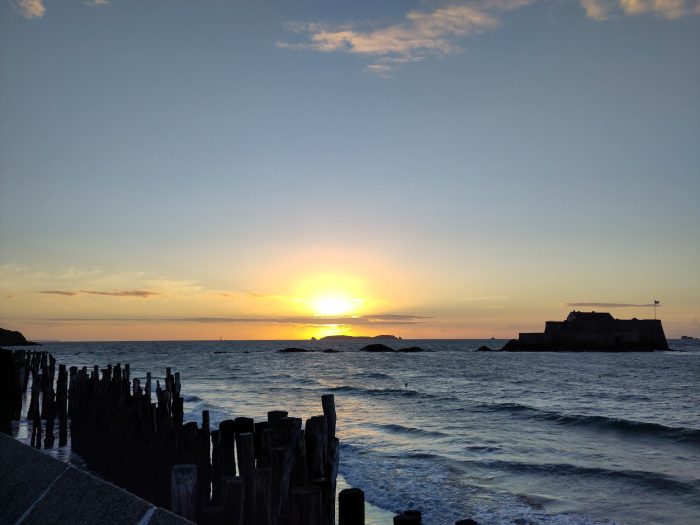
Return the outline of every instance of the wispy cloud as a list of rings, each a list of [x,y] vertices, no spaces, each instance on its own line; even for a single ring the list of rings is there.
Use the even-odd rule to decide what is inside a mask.
[[[580,3],[585,12],[587,17],[593,20],[600,21],[607,20],[616,8],[617,2],[606,0],[580,0]]]
[[[363,29],[352,26],[335,26],[315,22],[304,24],[288,24],[287,29],[307,36],[307,40],[302,42],[278,42],[277,46],[282,48],[305,49],[326,53],[341,52],[369,56],[373,58],[372,62],[367,66],[368,70],[380,74],[387,74],[393,69],[403,64],[422,60],[431,55],[445,55],[462,50],[456,43],[456,39],[480,33],[498,26],[499,21],[495,13],[528,4],[529,0],[499,0],[495,2],[450,4],[428,11],[410,10],[402,21],[379,28]]]
[[[118,317],[74,318],[47,319],[44,321],[61,322],[167,322],[190,323],[223,324],[286,324],[312,326],[341,325],[346,326],[387,326],[415,324],[425,322],[432,318],[425,316],[397,314],[375,314],[371,315],[330,317],[298,316],[276,317],[272,316],[260,317],[169,317],[165,318],[151,317],[127,318]]]
[[[566,307],[589,307],[612,308],[641,307],[653,307],[656,306],[652,303],[642,304],[620,303],[612,303],[580,302],[575,303],[566,303]]]
[[[691,0],[580,0],[581,5],[584,9],[588,18],[601,21],[625,15],[652,15],[671,20],[677,19],[689,14],[699,14],[700,4]]]
[[[99,295],[103,296],[126,297],[142,297],[144,298],[157,295],[161,295],[157,292],[145,290],[138,290],[116,291],[95,291],[81,290],[81,293],[86,294]]]
[[[18,13],[23,17],[28,19],[39,18],[43,17],[46,11],[46,9],[43,0],[11,0],[10,4],[15,10]]]
[[[462,51],[461,40],[499,27],[504,13],[530,5],[538,0],[465,0],[443,4],[431,10],[409,10],[402,20],[380,26],[371,23],[336,25],[321,22],[295,23],[287,24],[286,29],[302,36],[302,40],[285,40],[277,42],[277,47],[329,53],[339,52],[366,56],[371,60],[365,69],[381,76],[388,76],[396,69],[404,64],[423,60],[430,56],[443,56]],[[688,14],[700,14],[700,4],[695,0],[579,0],[588,18],[599,21],[606,20],[614,16],[652,14],[668,19],[676,19]]]
[[[10,4],[19,15],[27,19],[42,18],[46,12],[46,8],[44,0],[9,0]],[[88,6],[97,7],[109,5],[110,0],[83,0],[83,3]]]
[[[121,297],[137,297],[146,298],[151,296],[160,295],[160,293],[146,290],[136,290],[114,291],[104,291],[82,290],[78,291],[62,290],[43,290],[38,293],[68,296],[74,296],[82,294]]]
[[[42,290],[38,293],[45,294],[55,295],[68,296],[73,296],[78,295],[78,292],[71,291],[57,290]]]

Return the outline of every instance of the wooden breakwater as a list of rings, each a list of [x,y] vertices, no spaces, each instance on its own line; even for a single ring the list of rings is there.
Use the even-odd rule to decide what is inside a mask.
[[[218,525],[335,525],[335,502],[340,446],[336,433],[336,416],[334,395],[322,395],[322,413],[303,421],[282,410],[269,411],[265,422],[243,417],[222,421],[216,430],[211,428],[208,411],[203,411],[200,425],[194,422],[184,423],[180,374],[166,367],[163,384],[148,373],[142,386],[139,378],[132,378],[129,365],[108,365],[104,368],[72,367],[68,370],[49,353],[18,350],[11,354],[2,384],[0,419],[6,414],[19,421],[31,377],[31,388],[27,419],[31,424],[31,445],[37,448],[55,446],[54,427],[58,419],[59,446],[67,445],[69,432],[71,449],[81,456],[89,469],[136,495],[198,523]],[[365,525],[364,492],[357,488],[342,490],[338,496],[338,525]],[[408,510],[394,517],[394,524],[421,524],[421,511]],[[459,523],[476,523],[468,520]]]
[[[55,421],[59,422],[59,445],[66,445],[69,431],[71,448],[82,457],[88,468],[129,491],[157,505],[172,509],[184,517],[204,524],[261,525],[331,525],[335,523],[335,496],[339,457],[339,441],[335,434],[336,420],[334,396],[322,396],[323,414],[309,418],[305,423],[281,410],[269,411],[267,420],[256,422],[251,418],[243,417],[222,421],[216,429],[210,429],[209,413],[203,410],[201,425],[193,422],[184,423],[180,375],[167,367],[163,384],[148,374],[142,386],[140,379],[131,377],[129,365],[109,365],[104,368],[72,367],[68,370],[47,352],[14,351],[11,382],[12,418],[19,419],[31,376],[31,389],[27,418],[31,423],[31,446],[53,448]]]

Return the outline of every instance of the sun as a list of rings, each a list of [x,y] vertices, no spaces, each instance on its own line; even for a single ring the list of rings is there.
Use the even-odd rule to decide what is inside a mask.
[[[315,313],[320,316],[336,316],[349,314],[356,310],[358,301],[339,296],[321,296],[314,298],[311,302],[311,306]]]

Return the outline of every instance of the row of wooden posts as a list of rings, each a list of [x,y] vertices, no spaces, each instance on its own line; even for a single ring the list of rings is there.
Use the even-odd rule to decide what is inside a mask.
[[[243,417],[222,421],[216,429],[210,429],[209,411],[203,411],[201,426],[194,422],[183,423],[183,403],[180,374],[167,367],[163,384],[148,373],[144,384],[137,378],[131,378],[129,364],[94,369],[59,366],[56,382],[56,359],[47,352],[14,351],[14,419],[19,420],[31,375],[31,395],[27,417],[32,423],[31,446],[49,448],[53,446],[55,419],[59,420],[59,446],[67,445],[69,425],[71,447],[85,462],[88,468],[133,493],[199,523],[229,525],[335,525],[335,498],[340,449],[336,431],[334,395],[322,395],[323,414],[309,418],[302,430],[302,418],[290,417],[285,410],[268,411],[267,421],[256,422],[251,418]],[[348,525],[364,522],[364,495],[358,500],[356,488],[340,497],[339,521]]]
[[[336,432],[336,415],[334,395],[322,395],[323,414],[307,419],[302,429],[302,418],[290,417],[285,410],[268,411],[267,421],[255,422],[252,418],[242,417],[222,421],[216,429],[210,429],[209,411],[203,411],[201,426],[194,422],[183,423],[183,403],[180,374],[167,367],[163,384],[148,373],[144,384],[137,378],[131,378],[129,365],[109,365],[101,370],[59,365],[56,379],[56,359],[48,353],[19,350],[13,353],[10,392],[12,418],[19,421],[31,375],[31,395],[26,419],[32,422],[31,446],[42,448],[42,421],[45,421],[44,448],[54,447],[54,421],[58,418],[59,446],[67,445],[69,426],[71,449],[81,456],[89,469],[140,497],[198,523],[217,525],[335,525],[335,499],[340,447]],[[364,493],[360,488],[348,488],[338,494],[338,525],[365,525]],[[394,517],[394,524],[421,525],[421,511],[409,510]],[[469,520],[456,523],[466,525],[475,524]]]

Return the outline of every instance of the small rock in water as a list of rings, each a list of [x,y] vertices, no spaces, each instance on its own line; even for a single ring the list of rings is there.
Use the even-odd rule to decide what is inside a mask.
[[[284,353],[300,353],[311,352],[311,350],[303,348],[291,347],[287,348],[286,348],[278,350],[279,352]]]
[[[321,352],[326,353],[340,353],[340,351],[335,349],[329,348],[327,349],[325,349]]]
[[[456,522],[455,525],[478,525],[478,524],[475,520],[471,519],[463,519]]]
[[[372,352],[393,352],[395,350],[383,344],[379,343],[373,343],[375,344],[370,344],[362,348],[361,351]]]
[[[397,350],[397,352],[410,353],[421,352],[425,352],[426,350],[422,348],[418,347],[406,347],[408,348],[404,348]]]

